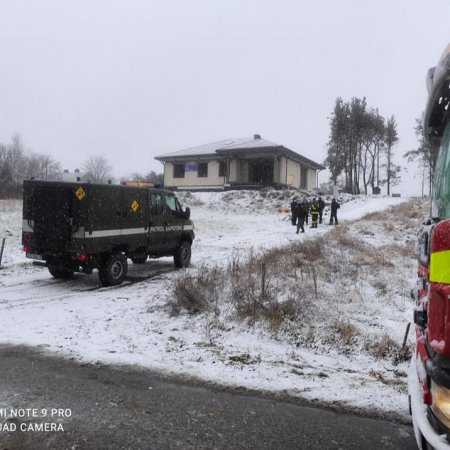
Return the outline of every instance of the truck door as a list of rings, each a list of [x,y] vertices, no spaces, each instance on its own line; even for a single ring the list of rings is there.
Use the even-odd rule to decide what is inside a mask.
[[[150,211],[149,220],[149,231],[148,235],[149,249],[150,254],[159,252],[160,251],[167,247],[167,237],[165,231],[165,222],[163,196],[161,192],[150,192],[149,199],[149,207]]]
[[[179,241],[182,233],[184,220],[182,216],[183,212],[180,204],[175,196],[171,194],[165,194],[165,215],[166,231],[167,235],[168,243],[171,248],[175,248]]]
[[[49,186],[37,186],[33,188],[31,204],[33,209],[32,214],[34,221],[34,239],[37,247],[45,249],[49,249],[57,251],[62,251],[70,247],[71,243],[72,198],[71,192],[70,188]]]

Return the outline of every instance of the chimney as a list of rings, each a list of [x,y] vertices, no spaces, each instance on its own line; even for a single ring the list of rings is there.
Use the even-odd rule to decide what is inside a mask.
[[[261,139],[261,135],[259,134],[254,134],[254,140],[256,140]]]

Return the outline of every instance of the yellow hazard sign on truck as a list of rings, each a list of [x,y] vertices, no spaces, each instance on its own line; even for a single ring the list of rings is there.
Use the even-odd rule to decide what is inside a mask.
[[[138,210],[139,206],[138,202],[135,200],[134,200],[131,205],[131,208],[133,212],[136,212]]]
[[[80,187],[76,190],[75,194],[77,198],[81,201],[86,195],[86,194],[82,187]]]

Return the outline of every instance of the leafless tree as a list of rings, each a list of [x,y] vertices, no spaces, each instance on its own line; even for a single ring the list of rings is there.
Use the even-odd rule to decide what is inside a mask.
[[[90,181],[98,183],[106,183],[107,181],[112,179],[112,166],[108,162],[105,157],[101,156],[90,156],[83,166],[84,171],[86,176]]]
[[[32,153],[28,158],[27,171],[27,177],[31,178],[49,180],[56,180],[61,179],[61,164],[53,159],[49,155]]]

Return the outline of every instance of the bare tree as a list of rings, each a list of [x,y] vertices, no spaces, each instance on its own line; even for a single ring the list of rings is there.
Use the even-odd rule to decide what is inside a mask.
[[[86,176],[90,181],[98,183],[106,183],[107,181],[112,179],[112,166],[108,162],[105,157],[101,156],[92,156],[84,163],[83,168]]]
[[[56,180],[61,179],[61,164],[48,155],[42,154],[37,154],[33,153],[28,159],[27,170],[27,176],[30,178],[50,180]]]

